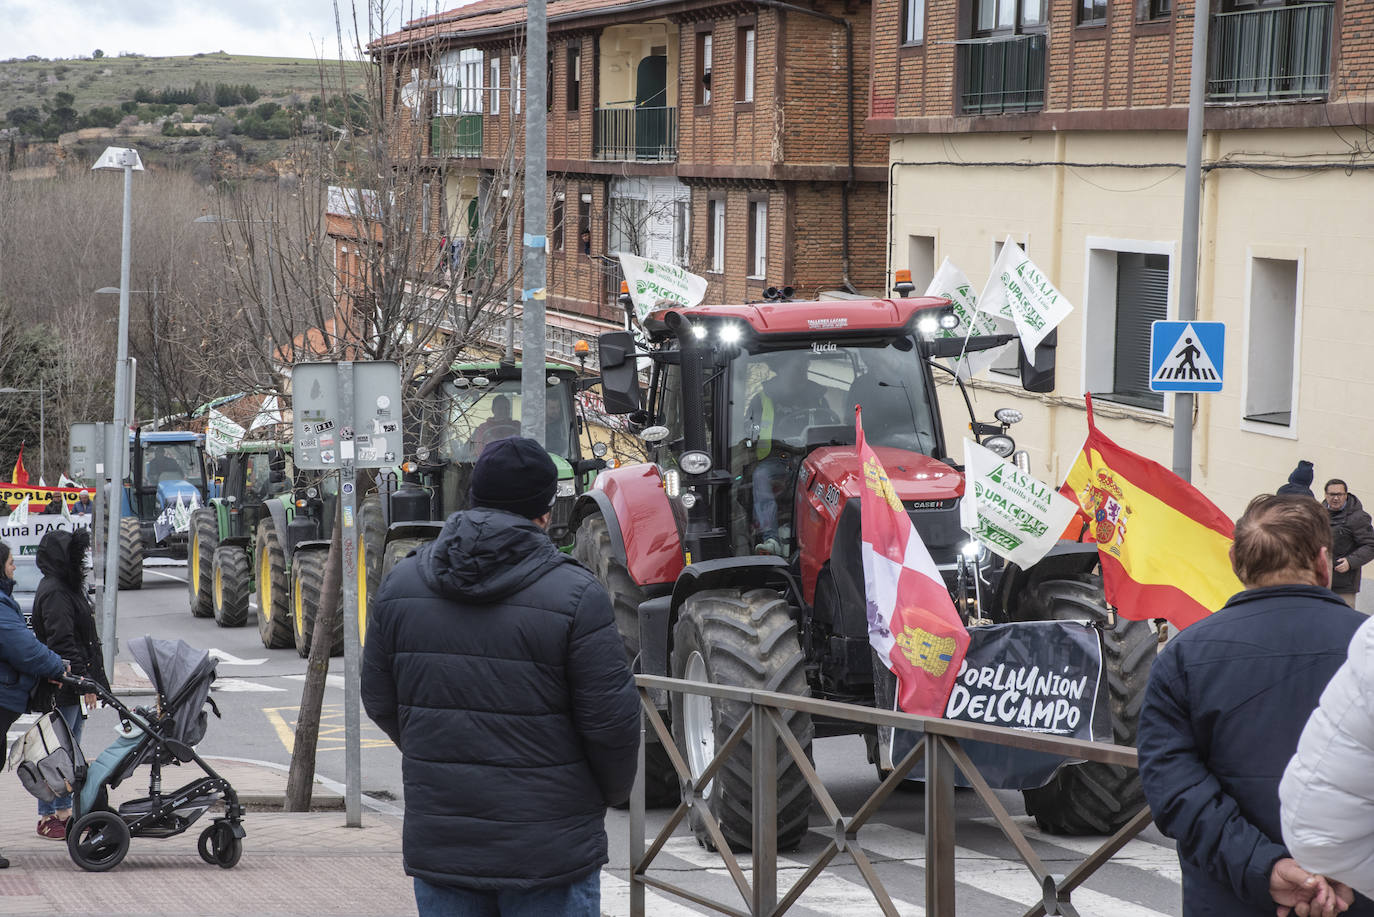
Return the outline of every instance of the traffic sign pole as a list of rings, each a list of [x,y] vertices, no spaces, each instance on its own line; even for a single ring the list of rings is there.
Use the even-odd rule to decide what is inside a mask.
[[[358,626],[356,494],[355,449],[351,431],[354,415],[354,365],[350,360],[337,363],[339,415],[348,428],[341,429],[339,438],[340,468],[340,499],[342,523],[341,542],[342,551],[341,594],[344,625],[345,727],[345,804],[346,826],[361,828],[360,684],[360,648]]]

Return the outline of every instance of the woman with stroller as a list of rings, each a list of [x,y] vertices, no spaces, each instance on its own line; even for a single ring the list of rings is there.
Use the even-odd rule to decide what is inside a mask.
[[[90,544],[89,529],[80,529],[75,532],[51,531],[42,537],[36,557],[36,564],[43,577],[35,593],[33,612],[33,633],[67,664],[72,675],[92,679],[109,689],[93,609],[86,596],[85,560]],[[49,801],[39,800],[37,834],[45,839],[65,840],[67,823],[72,814],[72,795]],[[56,692],[56,708],[69,726],[74,738],[79,744],[84,718],[79,698],[72,687],[62,686]],[[87,709],[95,707],[96,695],[90,694],[84,698]]]
[[[16,562],[8,545],[0,541],[0,735],[4,734],[26,709],[31,691],[40,678],[54,679],[64,672],[65,666],[61,657],[42,644],[26,625],[19,606],[12,595]],[[7,868],[10,862],[0,853],[0,869]]]

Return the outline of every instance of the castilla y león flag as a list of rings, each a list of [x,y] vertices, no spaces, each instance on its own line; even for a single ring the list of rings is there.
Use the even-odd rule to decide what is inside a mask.
[[[22,456],[24,445],[21,441],[21,443],[16,462],[12,469],[11,478],[11,483],[21,485],[27,485],[29,480],[29,475],[24,465]]]
[[[870,644],[898,678],[898,705],[905,712],[941,718],[970,640],[932,559],[895,492],[880,460],[865,440],[860,409],[856,408],[857,449],[862,468],[861,514],[862,554]]]
[[[1135,620],[1162,618],[1181,629],[1211,613],[1244,588],[1234,574],[1228,557],[1234,534],[1234,522],[1189,483],[1162,466],[1116,444],[1095,427],[1090,395],[1087,400],[1088,435],[1083,448],[1059,491],[1077,502],[1086,518],[1088,535],[1097,543],[1106,599],[1123,617]]]

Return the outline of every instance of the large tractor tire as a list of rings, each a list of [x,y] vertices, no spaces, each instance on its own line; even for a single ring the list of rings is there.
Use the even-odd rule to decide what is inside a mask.
[[[1133,747],[1150,669],[1157,650],[1157,638],[1148,621],[1131,621],[1117,615],[1111,625],[1099,576],[1082,575],[1077,577],[1044,580],[1023,596],[1021,618],[1028,620],[1080,620],[1100,623],[1103,635],[1104,671],[1107,676],[1114,743]],[[1085,762],[1061,767],[1046,786],[1024,791],[1025,809],[1045,832],[1067,835],[1109,835],[1123,826],[1146,802],[1137,770],[1122,766]]]
[[[640,650],[638,606],[646,598],[644,590],[636,584],[625,567],[614,557],[607,524],[599,513],[585,518],[578,527],[572,554],[576,560],[593,572],[611,597],[616,624],[621,636],[627,660],[633,669]],[[680,802],[680,785],[679,778],[663,745],[650,732],[645,745],[645,805],[651,808],[674,807]]]
[[[188,546],[187,577],[191,615],[198,617],[209,617],[213,615],[213,557],[218,541],[216,511],[212,508],[199,508],[191,514]]]
[[[684,601],[674,632],[672,671],[673,677],[729,686],[808,696],[805,663],[790,605],[774,591],[762,589],[741,593],[737,590],[722,589],[699,592]],[[746,703],[677,692],[672,695],[673,731],[694,775],[699,775],[750,710]],[[750,849],[752,842],[752,735],[750,731],[719,771],[703,797],[732,850]],[[812,794],[797,764],[780,739],[776,745],[778,849],[797,849],[807,830]],[[783,719],[808,757],[815,731],[810,714],[785,711]],[[701,819],[694,810],[691,820],[698,841],[709,848],[713,845]]]
[[[295,645],[299,656],[305,658],[309,656],[314,634],[314,627],[323,594],[324,577],[328,554],[323,548],[305,551],[297,551],[293,558],[292,595],[292,609],[295,626]],[[341,619],[334,633],[335,642],[331,648],[331,655],[341,655],[343,629]]]
[[[213,613],[216,623],[221,627],[240,627],[246,624],[253,584],[252,571],[246,551],[239,545],[222,545],[215,549],[213,560]]]
[[[295,636],[284,547],[279,540],[275,522],[269,517],[259,521],[255,546],[257,567],[257,582],[258,602],[257,621],[259,633],[264,646],[269,649],[292,648],[295,642]]]
[[[386,527],[379,495],[366,497],[358,509],[357,603],[358,609],[358,634],[360,647],[365,643],[367,623],[376,592],[380,586],[386,537]]]
[[[119,590],[137,590],[142,588],[143,578],[144,547],[139,521],[133,517],[121,517],[119,527],[119,555],[118,586]]]

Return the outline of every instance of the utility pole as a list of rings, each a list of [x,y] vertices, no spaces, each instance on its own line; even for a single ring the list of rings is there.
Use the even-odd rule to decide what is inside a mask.
[[[1205,106],[1207,49],[1209,32],[1210,4],[1207,0],[1195,0],[1186,149],[1184,201],[1180,271],[1179,321],[1191,321],[1197,317],[1197,286],[1202,173],[1201,167]],[[1192,449],[1192,417],[1195,394],[1177,392],[1174,396],[1173,439],[1173,471],[1186,481],[1191,481]]]
[[[522,435],[545,444],[545,335],[547,195],[547,53],[547,0],[530,0],[528,5],[527,80],[525,104],[526,134],[524,195],[522,361]]]

